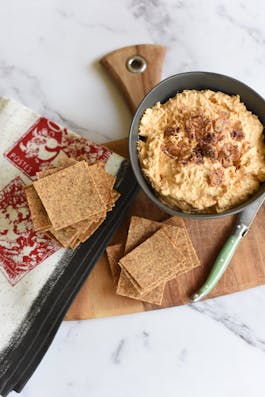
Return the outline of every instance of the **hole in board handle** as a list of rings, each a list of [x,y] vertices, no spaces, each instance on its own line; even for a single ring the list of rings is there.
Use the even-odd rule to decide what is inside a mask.
[[[138,55],[134,55],[134,56],[129,57],[126,62],[126,66],[129,72],[137,74],[142,73],[144,72],[147,66],[147,63],[144,57]]]

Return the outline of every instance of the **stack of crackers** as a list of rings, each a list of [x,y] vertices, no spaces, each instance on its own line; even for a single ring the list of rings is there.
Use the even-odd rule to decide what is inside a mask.
[[[130,222],[126,243],[120,243],[107,247],[106,251],[117,294],[124,296],[158,305],[162,304],[164,289],[167,282],[179,276],[196,268],[200,263],[191,241],[183,220],[176,217],[172,217],[161,223],[140,217],[133,216]]]
[[[56,166],[50,166],[37,174],[37,180],[31,185],[25,188],[26,195],[31,214],[33,224],[36,231],[43,232],[56,241],[60,246],[75,249],[80,243],[85,241],[93,234],[106,218],[107,212],[111,210],[120,194],[113,189],[116,178],[105,171],[103,164],[99,163],[89,165],[85,160],[79,161],[70,158],[66,158],[58,162]]]

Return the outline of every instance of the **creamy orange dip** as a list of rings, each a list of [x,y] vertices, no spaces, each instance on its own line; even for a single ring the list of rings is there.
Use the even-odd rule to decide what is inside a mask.
[[[261,182],[265,180],[265,147],[263,133],[263,126],[257,117],[249,111],[241,101],[239,96],[231,96],[221,92],[185,90],[163,104],[159,102],[144,112],[139,129],[138,154],[143,173],[161,200],[172,208],[178,207],[185,211],[210,212],[222,212],[243,202],[259,188]]]

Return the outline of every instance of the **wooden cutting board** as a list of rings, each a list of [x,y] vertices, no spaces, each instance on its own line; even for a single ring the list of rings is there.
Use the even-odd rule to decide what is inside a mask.
[[[184,304],[189,301],[189,296],[199,288],[209,272],[216,256],[232,229],[235,221],[235,216],[215,220],[185,219],[186,225],[202,265],[191,272],[181,276],[167,284],[161,308]],[[159,81],[165,52],[165,48],[160,46],[147,46],[134,46],[115,51],[103,58],[101,62],[105,67],[121,89],[132,110],[136,108],[143,96]],[[116,295],[107,259],[104,253],[98,262],[67,313],[66,320],[86,319],[133,313],[156,309],[160,307]],[[224,295],[265,284],[265,246],[264,242],[265,230],[265,208],[263,204],[254,222],[249,233],[242,241],[225,274],[208,298]],[[150,201],[143,192],[140,192],[129,210],[125,220],[111,242],[116,243],[126,236],[129,220],[132,215],[142,216],[154,220],[164,220],[167,216]],[[135,54],[143,56],[147,61],[148,66],[144,73],[134,74],[128,72],[125,66],[127,59]],[[128,143],[126,139],[109,143],[108,147],[123,156],[128,158]],[[154,69],[149,66],[155,64]]]

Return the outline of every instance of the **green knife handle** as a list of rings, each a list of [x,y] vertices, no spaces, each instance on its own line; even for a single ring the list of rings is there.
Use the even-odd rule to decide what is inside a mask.
[[[191,297],[191,301],[196,302],[200,300],[207,295],[208,295],[218,282],[224,273],[230,262],[242,238],[247,233],[248,229],[244,224],[237,224],[234,231],[227,240],[221,250],[216,259],[212,269],[206,280],[199,290]]]

